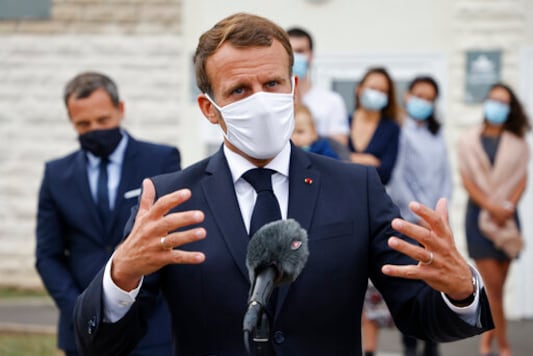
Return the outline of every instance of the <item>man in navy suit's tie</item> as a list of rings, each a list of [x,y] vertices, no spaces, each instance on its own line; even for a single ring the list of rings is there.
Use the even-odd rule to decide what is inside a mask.
[[[124,114],[124,105],[119,97],[116,85],[110,78],[102,74],[90,72],[77,75],[66,85],[64,99],[70,121],[79,136],[80,149],[64,157],[47,163],[39,195],[36,254],[36,266],[44,284],[59,309],[58,346],[67,355],[78,355],[73,326],[73,310],[76,299],[106,262],[123,237],[123,228],[138,198],[143,178],[180,169],[180,155],[177,148],[149,143],[136,140],[120,127]],[[168,310],[161,297],[156,297],[146,334],[138,344],[135,355],[165,356],[171,352],[170,321]]]
[[[253,212],[258,194],[248,179],[248,171],[258,168],[271,170],[272,189],[282,217],[295,219],[308,233],[310,254],[305,267],[295,282],[278,288],[271,317],[271,352],[280,355],[361,355],[361,311],[368,278],[372,280],[387,302],[397,325],[403,332],[421,338],[445,342],[478,334],[493,327],[487,300],[479,274],[467,264],[456,248],[447,218],[446,200],[440,201],[435,210],[413,202],[411,209],[427,223],[427,228],[404,221],[386,193],[374,168],[344,163],[302,151],[290,143],[294,120],[294,93],[299,79],[292,76],[293,52],[286,32],[268,19],[248,14],[236,14],[222,20],[200,37],[194,60],[197,83],[201,93],[197,100],[201,111],[212,124],[219,125],[224,134],[224,145],[214,155],[182,171],[145,180],[139,205],[126,229],[129,233],[112,258],[79,298],[75,312],[76,332],[82,350],[88,355],[127,355],[150,324],[146,322],[154,295],[162,291],[170,308],[175,355],[245,355],[242,326],[250,284],[245,263]]]

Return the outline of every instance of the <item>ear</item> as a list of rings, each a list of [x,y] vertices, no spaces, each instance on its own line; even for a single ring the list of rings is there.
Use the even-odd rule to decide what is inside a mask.
[[[117,108],[120,113],[120,121],[121,119],[121,122],[124,117],[125,110],[125,106],[123,101],[119,101],[118,106]]]
[[[198,105],[204,116],[213,124],[219,124],[219,116],[218,111],[214,105],[208,100],[204,93],[198,95],[197,100]]]

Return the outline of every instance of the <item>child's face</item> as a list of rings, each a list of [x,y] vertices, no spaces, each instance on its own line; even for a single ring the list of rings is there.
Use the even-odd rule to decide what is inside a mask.
[[[312,122],[312,118],[305,113],[299,113],[295,114],[295,127],[291,138],[294,144],[299,147],[308,147],[318,138]]]

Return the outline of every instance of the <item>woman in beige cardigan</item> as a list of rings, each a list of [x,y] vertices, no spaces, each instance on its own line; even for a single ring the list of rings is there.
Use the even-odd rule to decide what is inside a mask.
[[[474,261],[485,283],[496,328],[482,335],[479,349],[481,355],[490,355],[492,340],[496,337],[500,356],[511,356],[511,349],[506,336],[506,327],[503,298],[505,282],[511,261],[517,257],[523,245],[520,233],[516,207],[526,187],[529,150],[524,136],[530,126],[521,105],[513,92],[507,85],[496,84],[491,87],[484,105],[484,119],[482,124],[466,132],[459,140],[458,159],[462,180],[469,197],[466,215],[466,231],[468,251],[470,256]]]

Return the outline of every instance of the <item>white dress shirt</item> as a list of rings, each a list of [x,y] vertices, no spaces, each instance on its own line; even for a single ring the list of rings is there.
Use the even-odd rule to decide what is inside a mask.
[[[257,194],[252,186],[241,177],[249,169],[258,168],[242,157],[224,146],[223,150],[231,172],[242,217],[249,232],[251,217]],[[111,280],[111,258],[106,265],[103,280],[103,297],[104,321],[109,322],[115,322],[121,319],[128,311],[134,302],[142,285],[143,278],[135,290],[128,292],[121,289]],[[280,153],[269,163],[264,167],[277,171],[272,176],[273,190],[279,202],[283,220],[287,217],[288,203],[288,178],[291,148],[288,142]],[[448,301],[444,294],[441,294],[447,305],[465,321],[472,325],[476,325],[478,315],[479,291],[482,286],[482,282],[476,270],[472,266],[471,268],[477,279],[478,290],[474,302],[469,306],[460,308],[455,306]]]
[[[308,107],[312,114],[317,131],[320,136],[328,137],[334,135],[348,135],[350,130],[348,123],[348,116],[345,103],[341,95],[340,95],[334,91],[322,88],[321,88],[313,84],[309,91],[302,98],[304,104]]]
[[[224,145],[224,153],[228,163],[231,172],[237,198],[242,216],[247,232],[249,231],[253,209],[255,205],[257,194],[253,186],[241,176],[249,170],[257,167],[240,155],[230,150]],[[272,187],[280,207],[282,219],[287,219],[288,201],[288,179],[291,147],[289,142],[275,158],[264,167],[274,170],[276,173],[272,175]]]

